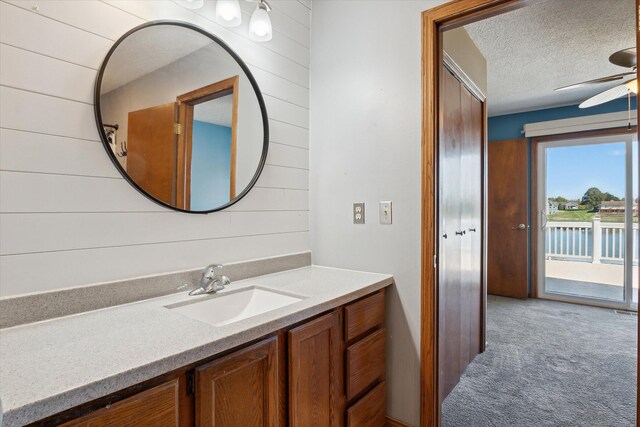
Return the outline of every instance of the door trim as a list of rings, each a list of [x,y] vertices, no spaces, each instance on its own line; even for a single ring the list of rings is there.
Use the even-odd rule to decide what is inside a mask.
[[[438,155],[439,125],[441,118],[439,103],[440,74],[443,63],[442,31],[454,28],[511,10],[523,7],[528,4],[527,0],[457,0],[422,12],[422,91],[423,95],[422,116],[422,194],[421,209],[422,213],[421,234],[421,324],[420,351],[420,426],[438,426],[440,422],[441,405],[439,393],[438,370],[438,312],[439,298],[437,288],[439,274],[436,256],[439,252],[438,233]],[[486,185],[487,169],[483,164],[483,231],[482,254],[483,293],[486,293]],[[486,144],[483,145],[483,155],[486,162]],[[486,312],[486,299],[483,299],[483,312]],[[483,131],[486,141],[486,127]],[[486,329],[483,320],[483,331]],[[484,115],[486,119],[486,106]]]
[[[438,297],[437,290],[438,268],[435,262],[438,251],[437,236],[438,167],[437,158],[438,127],[440,118],[438,89],[440,80],[439,75],[442,64],[442,40],[441,31],[458,27],[532,4],[537,0],[456,0],[422,12],[422,129],[421,222],[421,316],[420,349],[420,426],[439,426],[441,409],[438,396],[438,326],[437,322],[438,310]],[[640,32],[638,26],[638,15],[640,15],[640,0],[636,0],[636,45],[640,45]],[[640,327],[637,334],[640,338]],[[637,404],[640,409],[640,398]],[[486,251],[486,243],[482,245]],[[636,424],[640,426],[638,417]]]
[[[630,130],[626,127],[620,127],[542,136],[531,138],[530,151],[529,156],[531,160],[531,186],[530,197],[532,230],[531,237],[531,274],[530,278],[531,286],[531,298],[551,299],[559,301],[609,308],[628,309],[628,307],[616,302],[600,301],[588,298],[574,297],[565,297],[553,294],[553,298],[546,298],[544,294],[539,292],[539,283],[541,273],[539,256],[540,246],[539,230],[541,225],[539,215],[541,208],[539,201],[540,190],[539,183],[540,179],[538,153],[541,144],[582,139],[592,140],[596,138],[634,133],[638,135],[638,126],[632,126]],[[625,277],[629,274],[625,271]],[[628,269],[627,264],[624,269]]]
[[[443,62],[446,68],[455,75],[458,80],[462,82],[462,83],[472,95],[476,97],[480,102],[484,103],[486,100],[486,96],[482,91],[464,71],[452,57],[443,49]]]

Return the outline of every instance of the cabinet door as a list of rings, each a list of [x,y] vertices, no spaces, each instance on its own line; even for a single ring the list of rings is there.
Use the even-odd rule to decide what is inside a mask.
[[[63,424],[64,427],[79,426],[93,427],[104,426],[177,427],[179,423],[179,379],[172,380],[95,411],[85,416]]]
[[[342,396],[340,392],[341,384],[340,378],[342,371],[340,363],[341,342],[340,327],[340,320],[338,312],[333,312],[294,329],[289,332],[289,395],[290,423],[291,427],[338,426],[341,418],[341,404]]]
[[[279,384],[278,379],[277,347],[278,343],[277,337],[274,337],[228,355],[196,369],[196,426],[205,427],[276,427],[278,423]]]

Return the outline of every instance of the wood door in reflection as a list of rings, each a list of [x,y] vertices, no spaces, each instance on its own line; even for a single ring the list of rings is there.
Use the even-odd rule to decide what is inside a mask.
[[[176,198],[176,172],[177,160],[175,127],[177,112],[177,104],[174,102],[128,113],[127,158],[127,173],[135,183],[152,196],[168,204],[175,206]]]

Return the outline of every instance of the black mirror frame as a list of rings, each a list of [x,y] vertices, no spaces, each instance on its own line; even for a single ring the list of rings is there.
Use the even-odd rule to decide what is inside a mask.
[[[219,38],[200,27],[186,22],[167,20],[157,20],[148,22],[133,28],[120,37],[109,50],[102,63],[95,82],[94,99],[94,113],[101,141],[112,162],[127,182],[143,195],[155,203],[164,207],[181,212],[195,214],[206,214],[226,209],[239,201],[253,188],[262,172],[266,161],[269,143],[269,127],[266,106],[259,87],[254,77],[242,59],[225,43]],[[263,124],[263,148],[259,164],[252,179],[244,190],[228,203],[207,211],[192,211],[176,207],[157,199],[143,189],[128,175],[126,170],[121,165],[107,140],[101,115],[100,100],[100,90],[104,73],[110,58],[121,43],[130,35],[145,28],[162,25],[180,26],[198,32],[212,40],[224,49],[239,65],[250,82],[255,93],[260,107]]]

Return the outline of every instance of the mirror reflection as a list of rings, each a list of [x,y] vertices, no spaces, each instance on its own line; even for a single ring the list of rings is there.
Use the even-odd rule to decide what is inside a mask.
[[[220,209],[242,197],[250,188],[261,171],[266,155],[267,126],[263,119],[267,115],[255,81],[246,67],[223,47],[221,42],[190,27],[166,23],[157,23],[140,27],[121,40],[103,65],[98,104],[105,145],[125,176],[149,197],[170,207],[192,212],[206,212]]]

